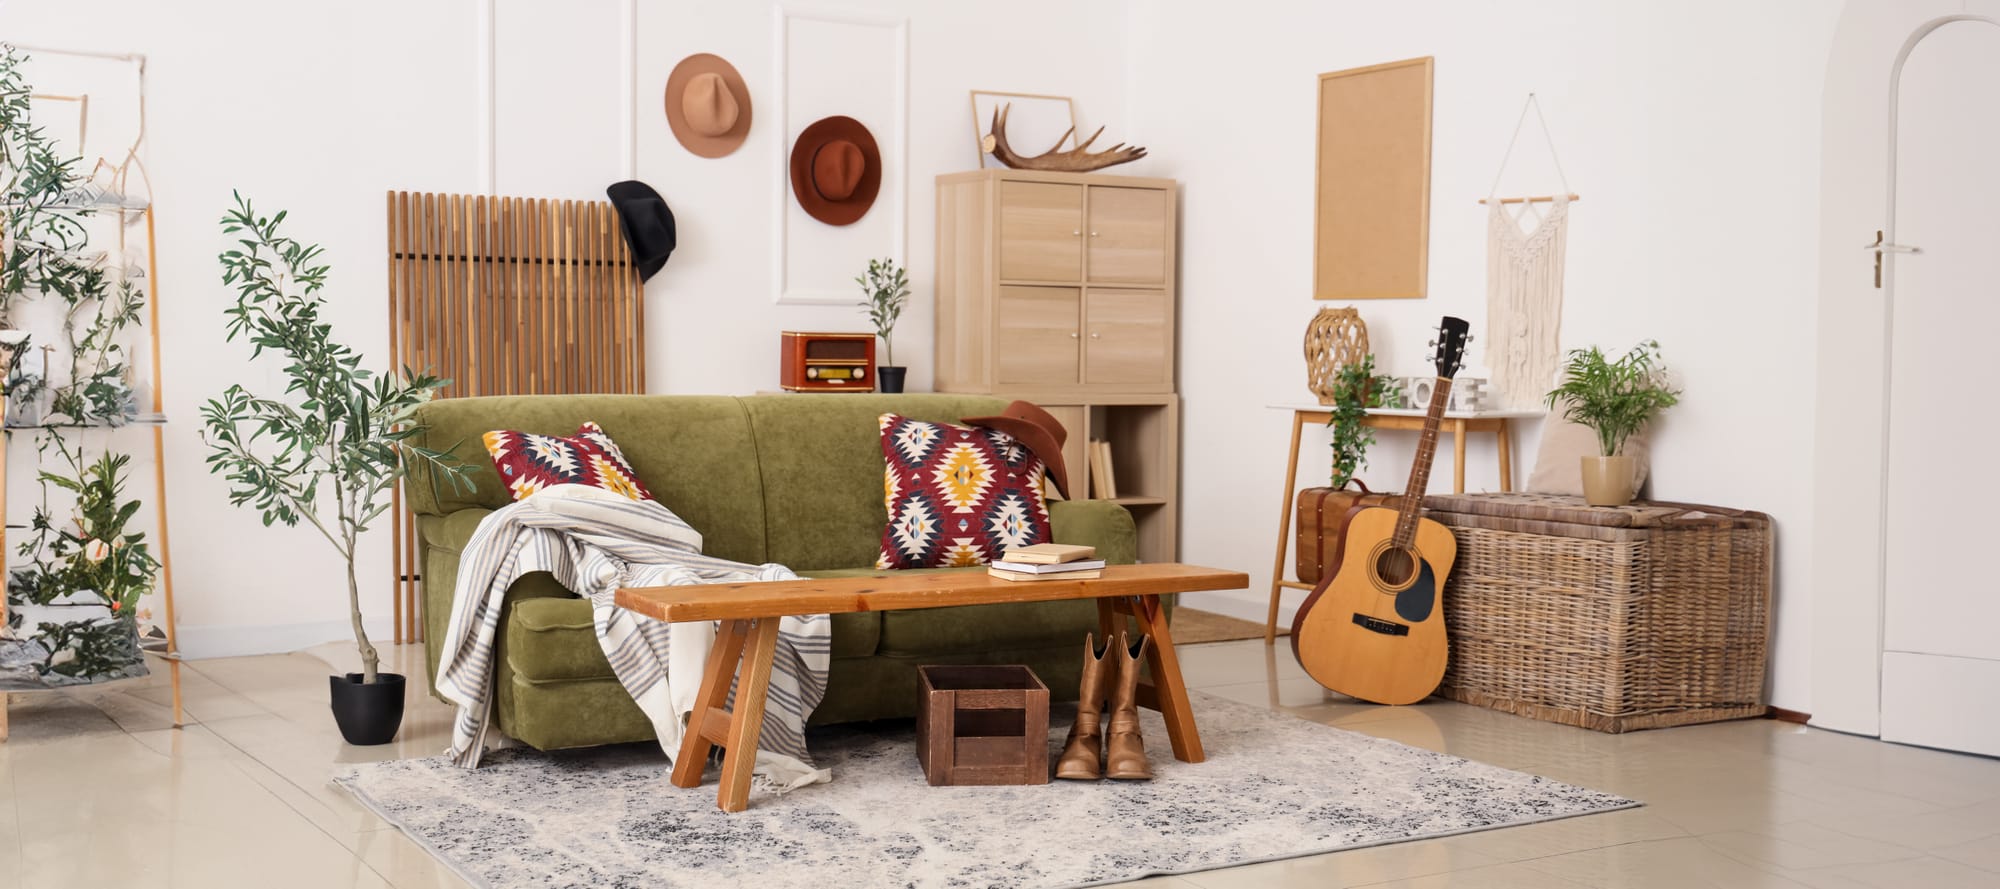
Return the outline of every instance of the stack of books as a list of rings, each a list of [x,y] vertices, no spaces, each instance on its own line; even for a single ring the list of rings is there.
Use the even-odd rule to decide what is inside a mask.
[[[1106,564],[1104,560],[1095,558],[1095,547],[1049,543],[1007,550],[1001,559],[989,565],[989,576],[1009,581],[1075,580],[1099,577]]]

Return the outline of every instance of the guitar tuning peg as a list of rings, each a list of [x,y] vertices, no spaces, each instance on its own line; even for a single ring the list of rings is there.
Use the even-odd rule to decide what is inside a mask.
[[[1473,334],[1467,333],[1464,338],[1464,342],[1468,344],[1474,341],[1476,338]]]
[[[1436,340],[1432,340],[1427,343],[1429,348],[1435,349],[1438,344]]]

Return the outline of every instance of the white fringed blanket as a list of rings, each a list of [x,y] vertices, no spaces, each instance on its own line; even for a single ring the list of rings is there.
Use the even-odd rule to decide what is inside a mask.
[[[458,707],[450,754],[461,767],[475,768],[484,749],[491,708],[494,641],[504,593],[521,575],[546,570],[566,587],[591,600],[596,635],[619,680],[651,720],[667,756],[676,756],[715,634],[714,622],[663,623],[617,608],[612,598],[621,586],[657,586],[797,579],[791,570],[777,563],[754,566],[702,555],[702,536],[668,509],[653,501],[637,501],[582,485],[560,485],[496,511],[484,519],[462,553],[437,681],[438,691]],[[757,751],[756,772],[781,790],[830,779],[829,772],[815,768],[804,743],[803,724],[824,695],[830,658],[831,622],[827,614],[782,619],[777,656]]]

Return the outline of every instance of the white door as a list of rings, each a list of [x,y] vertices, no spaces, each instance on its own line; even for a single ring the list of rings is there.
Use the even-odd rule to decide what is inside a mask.
[[[2000,587],[2000,442],[2000,305],[2000,27],[1981,21],[1947,23],[1923,38],[1908,55],[1896,94],[1893,241],[1922,251],[1894,257],[1886,284],[1892,309],[1885,531],[1885,568],[1881,722],[1883,739],[2000,756]]]

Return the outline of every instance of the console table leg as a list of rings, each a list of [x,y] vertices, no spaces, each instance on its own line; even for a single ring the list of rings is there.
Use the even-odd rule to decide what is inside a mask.
[[[747,807],[769,681],[772,674],[780,617],[757,618],[744,654],[744,665],[731,717],[717,805],[726,812],[741,812]]]
[[[1289,446],[1289,452],[1283,496],[1281,500],[1281,517],[1271,582],[1264,641],[1268,647],[1275,644],[1278,615],[1288,544],[1291,537],[1292,510],[1295,493],[1296,475],[1304,416],[1302,412],[1294,411]]]
[[[1156,693],[1157,707],[1166,721],[1169,737],[1175,757],[1184,762],[1197,763],[1205,760],[1205,754],[1199,736],[1167,622],[1158,595],[1146,595],[1138,598],[1136,615],[1143,631],[1153,638],[1146,655]]]
[[[671,782],[678,787],[691,788],[700,786],[708,755],[715,741],[705,736],[705,726],[709,712],[726,713],[729,689],[747,638],[747,621],[729,620],[722,623],[706,663],[696,702],[671,774]]]
[[[1503,418],[1499,422],[1496,432],[1498,469],[1500,473],[1499,489],[1503,492],[1512,492],[1511,431],[1509,421]]]

